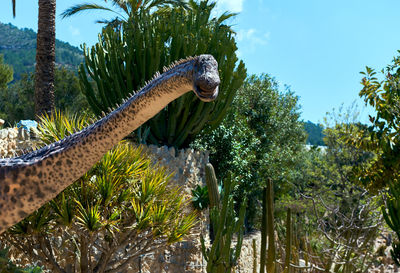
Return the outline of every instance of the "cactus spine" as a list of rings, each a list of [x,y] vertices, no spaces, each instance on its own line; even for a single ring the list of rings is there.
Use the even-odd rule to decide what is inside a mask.
[[[214,228],[215,235],[215,239],[210,248],[206,248],[204,239],[201,235],[202,252],[207,262],[207,273],[230,273],[236,264],[240,254],[242,244],[244,228],[244,220],[246,205],[246,200],[243,200],[240,209],[238,219],[235,215],[233,197],[230,193],[235,185],[232,180],[230,173],[224,181],[224,195],[222,201],[222,205],[221,209],[214,207],[210,212],[210,220]],[[231,248],[232,239],[234,234],[237,234],[237,242],[235,247]]]

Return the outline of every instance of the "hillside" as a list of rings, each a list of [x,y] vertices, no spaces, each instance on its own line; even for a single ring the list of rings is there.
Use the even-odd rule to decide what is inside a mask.
[[[36,33],[31,29],[24,28],[20,29],[10,24],[6,24],[0,23],[0,54],[4,54],[5,63],[12,65],[14,70],[14,79],[20,79],[22,73],[34,71],[36,48]],[[83,53],[79,48],[72,46],[68,43],[56,40],[56,64],[59,65],[68,67],[72,69],[76,69],[83,59]]]
[[[308,135],[306,143],[311,145],[320,146],[324,146],[325,144],[323,140],[324,135],[323,132],[324,127],[320,124],[314,124],[313,122],[309,121],[305,122],[304,123],[304,127],[307,134]]]

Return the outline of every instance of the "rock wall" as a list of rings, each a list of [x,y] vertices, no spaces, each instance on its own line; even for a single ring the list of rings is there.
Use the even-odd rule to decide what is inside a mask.
[[[22,128],[18,129],[19,128],[8,128],[0,130],[0,158],[14,157],[24,152],[24,151],[32,149],[35,144],[34,136],[32,135]]]
[[[170,273],[174,272],[178,273],[182,272],[197,273],[205,272],[206,263],[203,258],[201,251],[200,234],[207,234],[207,222],[208,216],[205,212],[199,215],[199,224],[193,228],[190,235],[180,242],[167,247],[149,255],[142,256],[133,264],[130,272],[140,272],[144,273],[151,272]],[[208,152],[199,152],[192,149],[176,150],[173,147],[149,145],[151,146],[143,146],[145,152],[147,152],[155,164],[159,164],[167,168],[169,171],[174,173],[172,180],[172,184],[182,188],[182,193],[189,199],[192,195],[191,190],[198,184],[205,184],[205,172],[204,167],[207,162],[208,164],[209,156]]]

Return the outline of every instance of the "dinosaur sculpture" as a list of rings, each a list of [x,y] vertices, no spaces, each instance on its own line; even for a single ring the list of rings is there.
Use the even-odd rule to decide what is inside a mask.
[[[163,74],[157,73],[153,79],[137,93],[124,101],[122,105],[95,123],[80,131],[59,141],[27,154],[13,158],[0,159],[0,234],[24,218],[50,200],[88,171],[102,156],[130,132],[137,128],[156,114],[172,101],[191,90],[203,101],[212,101],[217,97],[219,84],[218,65],[215,59],[210,55],[202,55],[182,60],[165,69]]]

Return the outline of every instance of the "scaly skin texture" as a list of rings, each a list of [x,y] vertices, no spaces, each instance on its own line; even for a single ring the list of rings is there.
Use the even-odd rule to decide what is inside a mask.
[[[137,93],[124,102],[121,106],[100,120],[84,129],[64,139],[35,151],[15,158],[0,159],[0,234],[24,218],[50,200],[88,171],[102,156],[130,132],[134,130],[151,118],[172,101],[191,90],[203,101],[211,101],[215,99],[218,93],[218,87],[220,82],[217,63],[211,55],[203,55],[180,61],[165,70],[164,74],[158,75]]]

